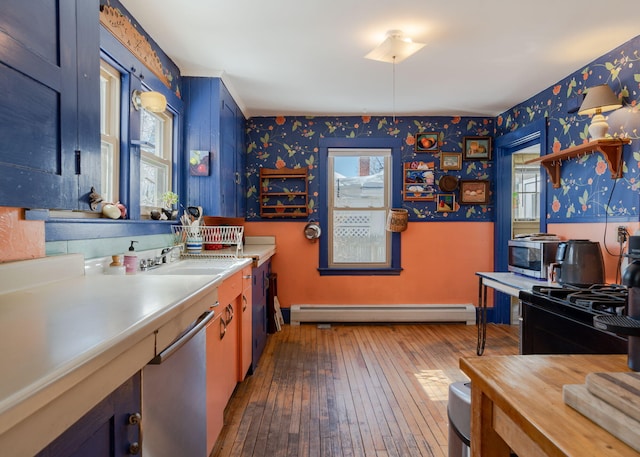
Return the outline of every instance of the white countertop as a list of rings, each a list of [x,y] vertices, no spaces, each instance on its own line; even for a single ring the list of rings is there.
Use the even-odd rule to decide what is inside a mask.
[[[62,431],[122,382],[144,366],[155,354],[155,331],[180,316],[212,304],[207,302],[225,277],[249,264],[249,260],[236,263],[238,267],[222,276],[200,275],[104,275],[100,274],[84,275],[83,256],[71,255],[0,264],[0,350],[0,364],[3,368],[0,377],[0,455],[29,455],[56,437],[63,425],[47,423],[56,415],[69,422]],[[50,411],[46,419],[33,419],[42,411],[65,404],[64,397],[88,379],[104,376],[97,381],[104,392],[94,394],[95,387],[73,397],[86,404],[70,405],[70,411]],[[258,245],[245,250],[245,256],[264,262],[276,251],[274,245]],[[46,277],[49,263],[52,277]],[[25,271],[32,278],[25,280]],[[112,365],[113,371],[104,371]],[[110,372],[114,378],[110,384]]]
[[[524,290],[530,291],[534,285],[550,285],[547,280],[541,280],[524,276],[509,272],[476,272],[476,275],[480,277],[484,285],[516,297],[518,296],[519,291]]]

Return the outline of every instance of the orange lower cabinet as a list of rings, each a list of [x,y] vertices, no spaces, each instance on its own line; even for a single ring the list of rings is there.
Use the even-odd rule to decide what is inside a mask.
[[[223,319],[224,315],[219,306],[215,310],[216,316],[208,325],[206,331],[206,357],[207,361],[206,366],[206,383],[207,389],[206,393],[207,413],[207,456],[211,453],[223,426],[223,415],[228,399],[224,391],[223,378],[219,375],[223,368],[221,362],[223,355],[223,348],[221,335],[225,333],[225,322]]]
[[[239,317],[235,312],[236,306],[234,302],[230,302],[228,306],[226,326],[226,331],[222,339],[222,347],[223,353],[220,360],[222,366],[220,369],[220,375],[223,379],[224,390],[227,400],[231,397],[237,384],[238,360],[238,343]]]
[[[240,382],[244,380],[252,364],[252,267],[248,266],[242,272],[243,283],[242,293],[239,299],[239,314],[241,314],[239,334],[239,360],[238,381]]]

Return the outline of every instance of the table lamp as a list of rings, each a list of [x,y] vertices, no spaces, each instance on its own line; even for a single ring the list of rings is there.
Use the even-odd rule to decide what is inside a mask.
[[[609,127],[602,113],[608,111],[620,108],[622,104],[607,84],[602,84],[587,89],[586,95],[582,103],[578,114],[583,115],[593,115],[591,123],[588,130],[591,137],[594,140],[603,138],[607,135]]]

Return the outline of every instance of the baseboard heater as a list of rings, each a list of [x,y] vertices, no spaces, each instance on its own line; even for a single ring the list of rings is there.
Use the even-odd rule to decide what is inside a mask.
[[[303,305],[291,305],[290,320],[292,325],[298,325],[303,322],[334,323],[341,322],[345,323],[416,322],[440,322],[457,323],[462,322],[468,325],[476,325],[476,308],[470,304],[450,304],[382,305]]]

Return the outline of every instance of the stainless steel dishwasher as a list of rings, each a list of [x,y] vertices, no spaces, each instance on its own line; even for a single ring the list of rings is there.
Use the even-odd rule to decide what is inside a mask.
[[[205,457],[207,453],[206,420],[206,344],[205,327],[214,316],[214,311],[208,311],[203,314],[171,344],[144,367],[142,373],[142,414],[144,426],[144,438],[142,441],[143,457],[174,457],[178,456]]]

